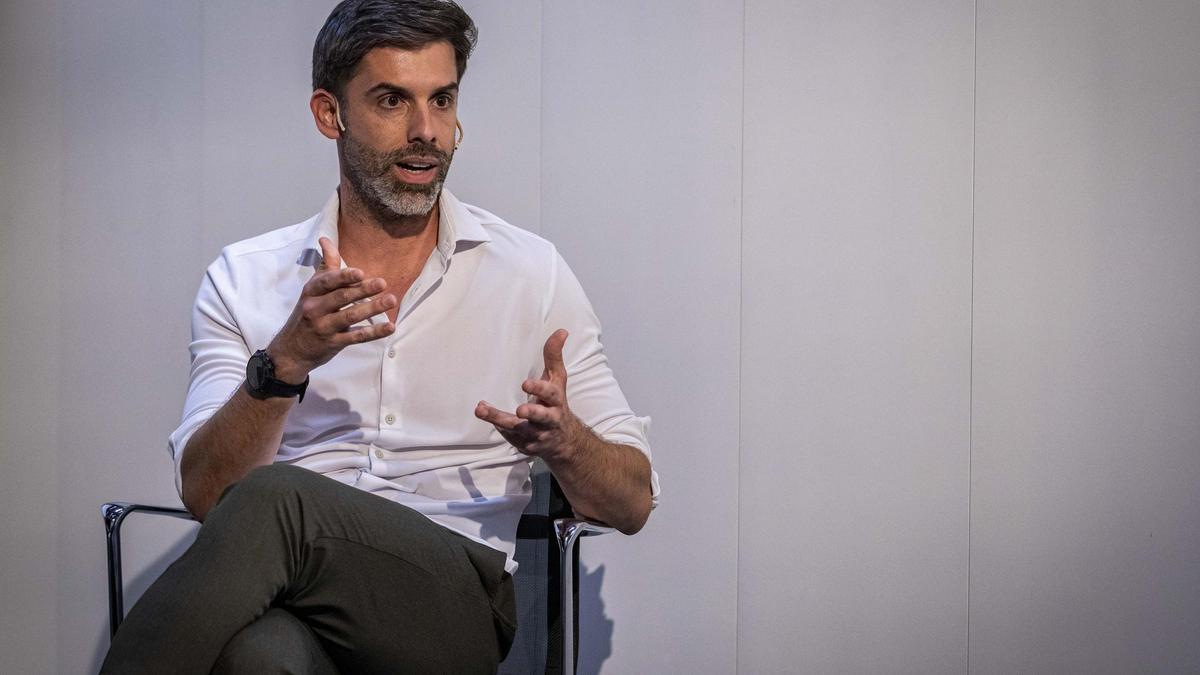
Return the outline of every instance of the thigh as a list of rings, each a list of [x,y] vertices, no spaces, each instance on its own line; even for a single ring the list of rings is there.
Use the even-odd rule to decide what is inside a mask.
[[[505,585],[504,554],[453,532],[408,507],[300,468],[278,466],[256,470],[215,509],[235,508],[238,512],[268,510],[282,512],[294,531],[289,548],[295,550],[294,575],[276,601],[312,628],[339,669],[350,672],[494,673],[511,640],[511,580]]]
[[[310,563],[303,569],[304,578],[298,592],[285,600],[286,606],[310,626],[341,671],[359,673],[494,673],[499,663],[501,648],[488,597],[477,578],[466,578],[453,569],[431,573],[371,545],[339,538],[321,538],[313,543]]]

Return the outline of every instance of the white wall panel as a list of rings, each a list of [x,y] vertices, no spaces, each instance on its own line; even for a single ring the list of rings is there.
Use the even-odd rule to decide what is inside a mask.
[[[650,435],[664,496],[645,529],[632,539],[619,536],[584,541],[584,604],[581,608],[581,672],[636,673],[730,673],[735,667],[737,452],[738,272],[741,94],[741,2],[546,2],[543,15],[542,232],[558,246],[583,283],[605,327],[604,340],[613,368],[635,410],[655,419]]]
[[[0,4],[0,129],[0,329],[0,542],[0,653],[5,671],[23,673],[55,672],[57,667],[56,615],[58,541],[56,536],[58,419],[46,412],[58,407],[60,349],[66,344],[60,334],[57,300],[61,287],[59,258],[61,171],[62,164],[60,75],[62,66],[59,3],[33,0]]]
[[[739,552],[738,671],[748,673],[961,673],[966,662],[968,414],[970,339],[972,3],[750,2],[746,15],[745,152],[742,282],[741,494]]]
[[[193,276],[193,298],[205,268],[226,244],[301,221],[318,212],[337,186],[339,178],[335,143],[318,133],[310,111],[312,47],[316,35],[335,3],[330,0],[204,0],[201,5],[203,62],[202,95],[202,153],[196,159],[202,162],[202,241],[188,272]],[[186,357],[186,345],[181,343],[179,353]]]
[[[115,498],[162,503],[176,500],[164,439],[178,420],[187,368],[188,314],[179,310],[191,303],[198,277],[189,267],[201,237],[200,199],[201,135],[201,15],[199,2],[164,3],[151,0],[99,3],[72,0],[63,3],[63,161],[59,321],[62,328],[59,405],[50,413],[59,425],[58,468],[58,643],[60,672],[93,672],[107,643],[104,539],[98,504]]]
[[[1200,97],[1200,6],[1193,2],[987,2],[979,5],[979,95],[976,224],[974,448],[971,567],[971,669],[973,673],[1200,672],[1200,405]]]
[[[503,2],[473,0],[461,3],[479,28],[479,42],[463,79],[458,114],[467,136],[456,154],[448,185],[460,199],[492,212],[512,224],[534,232],[540,232],[541,116],[541,0],[508,0]]]

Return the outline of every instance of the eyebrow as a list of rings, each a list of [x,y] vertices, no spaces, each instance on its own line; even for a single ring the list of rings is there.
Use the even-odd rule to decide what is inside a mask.
[[[403,97],[411,99],[416,99],[409,90],[402,86],[386,82],[381,82],[367,90],[366,95],[370,96],[377,93],[387,92],[399,94]],[[452,82],[434,90],[433,95],[435,96],[448,93],[454,93],[458,91],[460,85],[456,82]]]

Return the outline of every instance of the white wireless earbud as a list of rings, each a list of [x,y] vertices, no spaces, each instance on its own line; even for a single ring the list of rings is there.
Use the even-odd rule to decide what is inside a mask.
[[[346,128],[340,116],[340,107],[335,98],[335,118],[337,122],[338,127],[340,132],[345,132]]]

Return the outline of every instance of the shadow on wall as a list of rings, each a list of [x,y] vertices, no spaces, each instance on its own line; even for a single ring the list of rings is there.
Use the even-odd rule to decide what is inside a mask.
[[[579,585],[579,639],[577,673],[581,675],[598,675],[602,665],[612,653],[613,620],[605,614],[601,592],[605,570],[603,565],[597,566],[594,571],[588,570],[581,561]]]
[[[165,551],[131,578],[126,577],[124,598],[126,613],[156,579],[191,546],[200,528],[198,523],[193,523],[184,534],[178,535]],[[104,594],[105,619],[97,624],[101,627],[96,637],[92,672],[98,672],[109,647],[110,641],[110,629],[107,617],[107,584],[96,590]],[[158,517],[135,513],[130,516],[131,521],[123,527],[123,542],[122,553],[126,560],[124,567],[127,572],[130,567],[129,562],[139,526],[146,523],[137,523],[132,519],[139,518],[148,522],[159,520],[167,521]],[[106,560],[102,553],[96,556],[95,565],[106,566]],[[142,540],[149,540],[150,536],[142,536]],[[104,524],[97,524],[98,529]],[[107,572],[105,577],[107,583]]]

